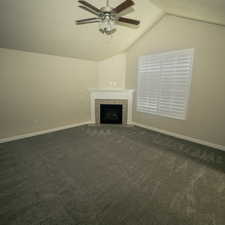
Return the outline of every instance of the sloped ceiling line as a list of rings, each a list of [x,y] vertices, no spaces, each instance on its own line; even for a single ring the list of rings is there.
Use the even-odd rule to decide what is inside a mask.
[[[187,19],[199,22],[204,23],[215,25],[225,27],[225,24],[221,23],[211,22],[212,21],[203,20],[195,18],[188,17],[184,16],[171,13],[166,13],[166,15],[174,16],[177,17],[185,19]]]

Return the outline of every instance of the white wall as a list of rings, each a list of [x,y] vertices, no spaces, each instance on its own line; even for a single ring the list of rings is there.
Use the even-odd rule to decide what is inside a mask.
[[[125,54],[120,54],[104,60],[98,62],[98,87],[101,88],[124,88],[125,86],[126,66],[126,54],[124,53]]]
[[[224,61],[225,57],[225,29],[224,27],[171,16],[165,16],[153,29],[148,32],[140,39],[128,50],[127,59],[126,88],[137,88],[137,63],[138,57],[142,55],[172,50],[179,49],[194,48],[195,52],[193,70],[192,85],[190,103],[188,109],[186,120],[178,120],[137,112],[134,108],[133,117],[135,122],[148,126],[198,139],[209,142],[225,146],[225,65]]]
[[[6,49],[0,49],[0,88],[1,92],[0,97],[0,139],[7,138],[19,135],[46,130],[68,125],[90,121],[89,93],[88,88],[124,88],[125,84],[126,64],[126,54],[121,54],[99,62],[70,58]]]
[[[90,113],[88,88],[97,87],[97,63],[90,61],[40,54],[4,49],[0,49],[0,139],[54,128],[67,125],[90,121]]]

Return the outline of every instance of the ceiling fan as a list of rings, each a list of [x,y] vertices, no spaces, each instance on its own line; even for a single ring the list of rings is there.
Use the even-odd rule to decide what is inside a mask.
[[[106,0],[106,6],[101,8],[100,9],[96,7],[88,2],[84,0],[81,0],[77,1],[81,4],[79,7],[95,15],[97,17],[92,18],[77,20],[75,24],[79,25],[91,23],[99,23],[99,30],[103,33],[108,35],[113,33],[116,31],[115,24],[116,23],[118,22],[125,23],[133,25],[139,25],[140,21],[124,17],[121,17],[120,14],[121,12],[127,9],[135,4],[132,0],[126,0],[115,8],[112,8],[109,4],[109,0]]]

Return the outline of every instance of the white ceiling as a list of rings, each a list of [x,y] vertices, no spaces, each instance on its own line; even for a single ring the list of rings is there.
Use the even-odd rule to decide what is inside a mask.
[[[98,24],[79,25],[75,25],[75,20],[84,18],[95,17],[90,13],[85,11],[77,7],[79,5],[77,0],[38,0],[34,1],[30,0],[0,0],[0,47],[17,49],[22,50],[63,56],[96,60],[103,59],[124,51],[162,15],[162,10],[155,6],[148,0],[135,1],[136,3],[132,11],[127,14],[126,17],[133,18],[142,20],[139,28],[131,28],[124,26],[117,26],[117,32],[112,36],[106,36],[98,31]],[[87,0],[91,3],[100,8],[106,4],[104,0]],[[111,0],[110,5],[115,7],[125,0]]]
[[[225,0],[134,0],[136,3],[132,10],[125,16],[141,20],[141,24],[139,28],[131,28],[124,26],[117,26],[117,32],[112,36],[106,36],[98,31],[98,24],[92,24],[76,26],[74,21],[78,19],[93,17],[93,15],[77,7],[79,5],[77,0],[38,0],[34,1],[28,0],[0,0],[0,47],[36,52],[55,55],[95,60],[103,59],[117,54],[126,50],[131,45],[166,12],[177,15],[225,25]],[[105,0],[87,0],[99,8],[105,5]],[[125,0],[111,0],[110,3],[113,8]]]
[[[225,25],[225,0],[149,0],[153,3],[164,10],[168,13],[174,14],[176,15],[195,19],[218,24]]]

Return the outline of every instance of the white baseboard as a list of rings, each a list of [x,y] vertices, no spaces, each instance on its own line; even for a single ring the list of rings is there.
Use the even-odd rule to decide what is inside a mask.
[[[137,126],[150,130],[154,131],[171,136],[181,139],[189,141],[200,144],[214,148],[224,151],[225,151],[225,146],[212,143],[195,138],[186,136],[172,132],[167,131],[157,128],[149,126],[144,125],[139,123],[133,122],[128,124]],[[19,135],[7,138],[0,139],[0,143],[4,143],[8,142],[22,139],[34,136],[50,133],[58,131],[76,127],[89,124],[92,124],[91,120],[86,122],[69,125],[64,126],[51,129],[34,132],[21,135]]]
[[[87,122],[79,123],[70,125],[62,126],[63,127],[58,127],[46,130],[44,130],[36,132],[28,133],[21,135],[19,135],[7,138],[0,139],[0,143],[4,143],[8,142],[22,139],[35,136],[40,135],[41,135],[54,132],[67,129],[76,127],[89,124],[90,123],[92,122],[89,121]]]
[[[181,139],[193,142],[199,144],[203,145],[217,149],[224,151],[225,151],[225,146],[212,143],[195,138],[186,136],[172,132],[167,131],[159,129],[160,128],[157,128],[149,126],[143,125],[139,123],[133,122],[133,125],[137,126],[150,130],[154,131],[167,135],[175,137]]]

